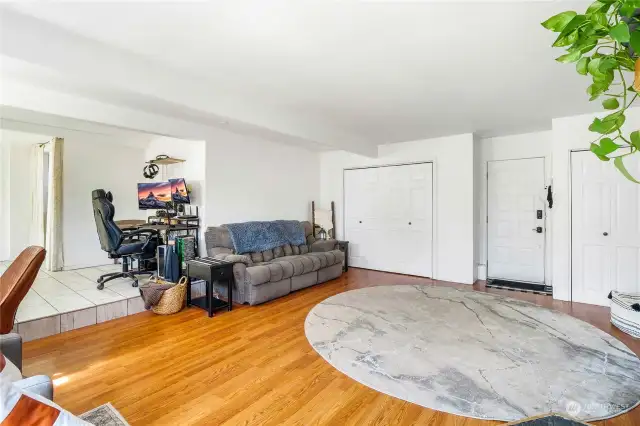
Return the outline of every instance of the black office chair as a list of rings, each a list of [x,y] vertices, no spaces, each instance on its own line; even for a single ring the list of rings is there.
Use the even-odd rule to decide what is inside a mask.
[[[156,271],[147,267],[155,262],[155,256],[158,243],[158,231],[153,229],[121,230],[114,221],[115,209],[112,203],[113,198],[110,192],[106,193],[103,189],[92,190],[92,201],[95,221],[102,250],[106,251],[111,259],[122,259],[122,272],[104,274],[98,278],[98,289],[102,290],[106,282],[119,278],[129,278],[133,280],[132,286],[137,288],[138,282],[136,275],[151,275]],[[134,260],[138,260],[137,270],[132,270]]]

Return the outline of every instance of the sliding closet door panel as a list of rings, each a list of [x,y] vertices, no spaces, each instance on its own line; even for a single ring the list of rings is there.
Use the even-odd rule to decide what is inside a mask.
[[[612,278],[613,288],[619,291],[640,293],[640,185],[633,183],[622,177],[614,167],[610,167],[612,187],[612,206],[611,233],[612,253],[615,263],[612,267]],[[638,155],[632,155],[625,158],[624,162],[627,169],[635,178],[640,178],[640,160]]]
[[[376,255],[375,236],[377,227],[375,213],[379,206],[379,198],[377,194],[379,185],[378,169],[362,169],[358,170],[345,170],[344,175],[345,216],[345,237],[350,243],[349,251],[350,257],[349,262],[353,267],[373,268]]]
[[[572,156],[572,301],[604,305],[610,304],[607,296],[611,290],[635,293],[640,293],[640,186],[625,179],[610,163],[600,161],[590,152],[574,152]],[[635,156],[625,157],[625,165],[632,175],[640,177],[640,160]]]
[[[356,267],[423,276],[432,276],[432,164],[418,164],[416,165],[390,166],[345,171],[344,177],[345,199],[345,234],[350,243],[350,264]]]

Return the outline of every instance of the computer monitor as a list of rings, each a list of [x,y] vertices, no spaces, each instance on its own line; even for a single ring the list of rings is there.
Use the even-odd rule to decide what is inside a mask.
[[[138,183],[138,199],[139,209],[145,210],[146,209],[167,209],[167,202],[171,201],[171,182],[154,182],[152,183]]]
[[[176,179],[170,179],[169,181],[171,184],[171,197],[173,202],[177,204],[190,204],[190,199],[186,183],[184,178],[178,178]]]

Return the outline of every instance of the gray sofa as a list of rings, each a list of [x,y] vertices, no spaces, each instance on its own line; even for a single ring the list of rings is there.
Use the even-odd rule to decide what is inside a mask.
[[[298,246],[286,245],[262,252],[239,254],[235,253],[228,229],[224,225],[206,228],[205,237],[208,256],[234,262],[234,274],[235,284],[233,294],[234,302],[255,305],[284,296],[291,292],[339,277],[342,273],[344,253],[337,249],[337,240],[316,240],[312,233],[312,224],[306,221],[301,223],[305,228],[306,244]],[[226,285],[215,285],[216,290],[226,298],[227,292]]]

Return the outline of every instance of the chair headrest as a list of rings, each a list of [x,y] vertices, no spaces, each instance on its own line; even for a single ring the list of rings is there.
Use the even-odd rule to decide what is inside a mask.
[[[92,191],[92,200],[93,200],[101,198],[106,198],[106,192],[102,189],[97,189]]]
[[[106,193],[106,198],[109,202],[113,202],[113,196],[111,192],[110,191]]]

